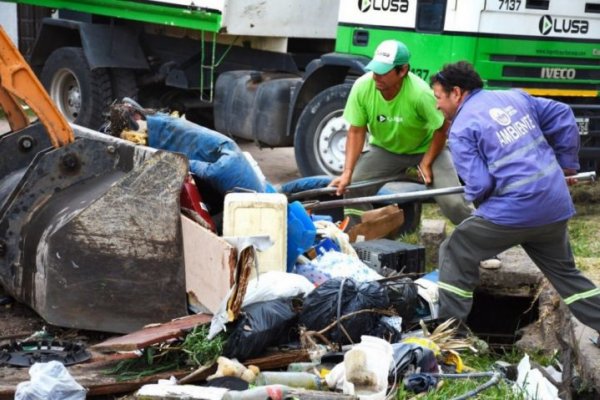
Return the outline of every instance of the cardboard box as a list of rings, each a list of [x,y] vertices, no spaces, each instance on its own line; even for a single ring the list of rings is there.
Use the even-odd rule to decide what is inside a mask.
[[[186,279],[186,290],[190,304],[206,312],[215,313],[219,308],[223,300],[227,295],[233,283],[236,260],[236,249],[223,239],[186,216],[181,215]]]
[[[364,236],[364,240],[370,240],[382,238],[399,229],[404,222],[404,218],[403,211],[396,205],[390,205],[388,206],[368,211],[364,213],[361,219],[361,223],[356,225],[350,229],[348,233],[350,242],[352,243],[356,241],[357,236],[361,235]]]

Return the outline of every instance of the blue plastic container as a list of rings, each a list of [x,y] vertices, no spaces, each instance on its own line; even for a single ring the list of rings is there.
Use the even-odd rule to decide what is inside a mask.
[[[315,247],[317,255],[322,255],[327,252],[330,251],[336,251],[340,252],[341,250],[339,246],[335,241],[330,238],[325,238],[318,242],[315,246]]]
[[[288,211],[287,256],[287,263],[286,267],[287,272],[292,272],[297,257],[312,247],[314,243],[316,234],[316,229],[310,217],[300,202],[294,201],[288,205]]]

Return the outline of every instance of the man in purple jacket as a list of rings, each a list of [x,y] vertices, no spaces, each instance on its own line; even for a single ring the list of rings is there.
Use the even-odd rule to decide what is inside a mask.
[[[484,90],[481,78],[468,62],[445,65],[431,80],[438,107],[450,123],[448,142],[454,164],[465,185],[465,198],[478,206],[471,217],[462,222],[440,248],[440,273],[439,278],[440,318],[453,317],[465,323],[472,306],[473,292],[479,280],[479,260],[493,256],[515,245],[520,245],[548,279],[575,316],[583,323],[600,332],[600,290],[576,268],[568,237],[567,222],[576,213],[568,190],[566,176],[574,175],[579,166],[578,159],[579,137],[576,121],[570,108],[562,103],[546,99],[533,97],[520,90],[492,91]]]

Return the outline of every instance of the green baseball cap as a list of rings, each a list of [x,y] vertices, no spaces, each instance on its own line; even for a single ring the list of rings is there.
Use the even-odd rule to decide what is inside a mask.
[[[407,47],[402,42],[395,40],[387,40],[380,43],[377,47],[373,58],[366,67],[366,70],[371,71],[377,74],[382,75],[388,73],[394,66],[407,64],[410,58],[410,53]]]

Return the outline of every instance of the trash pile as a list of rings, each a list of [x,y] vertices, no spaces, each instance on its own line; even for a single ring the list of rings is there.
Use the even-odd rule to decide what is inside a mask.
[[[493,386],[506,377],[501,371],[476,372],[464,365],[460,351],[476,351],[477,339],[470,335],[458,336],[453,321],[437,321],[437,272],[425,273],[424,248],[383,238],[399,229],[403,216],[397,206],[387,206],[365,214],[363,222],[346,233],[344,224],[329,215],[308,214],[300,200],[289,201],[290,196],[326,186],[330,180],[325,177],[304,178],[278,187],[268,183],[256,163],[229,138],[178,117],[149,112],[130,100],[112,109],[110,133],[140,144],[187,155],[190,177],[185,181],[181,196],[188,308],[203,319],[163,324],[164,330],[179,323],[179,330],[148,342],[149,331],[162,326],[149,327],[117,339],[93,346],[95,352],[128,354],[111,373],[139,382],[143,371],[178,373],[156,384],[143,385],[136,394],[137,398],[235,399],[332,398],[384,399],[393,397],[399,388],[415,394],[436,390],[445,378],[485,379],[475,393]],[[30,382],[18,386],[16,399],[84,399],[86,394],[82,387],[53,363],[33,363]],[[122,345],[126,338],[138,334],[145,338],[131,347]],[[130,373],[134,362],[139,372]]]

